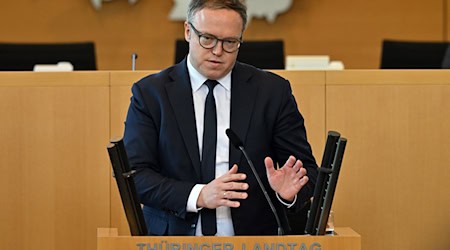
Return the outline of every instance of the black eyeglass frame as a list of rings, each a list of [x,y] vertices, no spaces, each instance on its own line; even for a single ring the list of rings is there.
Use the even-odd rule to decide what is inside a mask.
[[[219,41],[222,43],[222,48],[225,52],[230,53],[236,52],[240,47],[243,42],[241,37],[240,39],[234,38],[225,38],[221,39],[211,34],[203,33],[197,30],[191,22],[187,22],[192,28],[195,34],[199,37],[198,41],[199,41],[200,46],[206,49],[211,49],[215,47]],[[233,50],[227,50],[224,46],[225,42],[237,42],[237,47]],[[205,46],[202,42],[202,38],[206,38],[213,39],[213,42],[209,45]]]

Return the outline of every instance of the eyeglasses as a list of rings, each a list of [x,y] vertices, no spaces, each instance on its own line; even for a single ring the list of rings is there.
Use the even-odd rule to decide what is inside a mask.
[[[232,53],[238,50],[243,40],[234,38],[228,38],[220,39],[213,35],[199,32],[193,25],[190,21],[189,24],[191,26],[193,30],[199,38],[199,43],[203,48],[207,49],[211,49],[215,47],[220,40],[222,43],[222,48],[225,52]]]

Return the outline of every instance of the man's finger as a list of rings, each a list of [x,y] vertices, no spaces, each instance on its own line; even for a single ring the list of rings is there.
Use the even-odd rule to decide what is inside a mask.
[[[273,160],[269,157],[266,157],[264,161],[266,168],[267,174],[268,176],[272,175],[275,171]]]
[[[233,174],[237,173],[238,169],[238,165],[236,164],[234,164],[230,170],[228,172],[229,174]]]

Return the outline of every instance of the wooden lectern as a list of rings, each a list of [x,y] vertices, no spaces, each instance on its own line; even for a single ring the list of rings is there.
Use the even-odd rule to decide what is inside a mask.
[[[335,235],[315,236],[294,235],[286,236],[238,236],[228,237],[206,236],[119,236],[116,228],[99,228],[97,232],[97,250],[361,250],[361,236],[350,228],[335,228]]]

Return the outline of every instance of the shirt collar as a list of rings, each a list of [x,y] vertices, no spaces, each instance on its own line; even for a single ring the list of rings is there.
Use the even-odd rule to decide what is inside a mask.
[[[187,59],[187,66],[190,78],[191,83],[192,91],[195,92],[200,88],[207,79],[207,78],[197,71],[190,61],[190,54],[188,54]],[[222,85],[227,91],[231,91],[231,70],[229,73],[224,76],[224,77],[217,80],[221,86]]]

